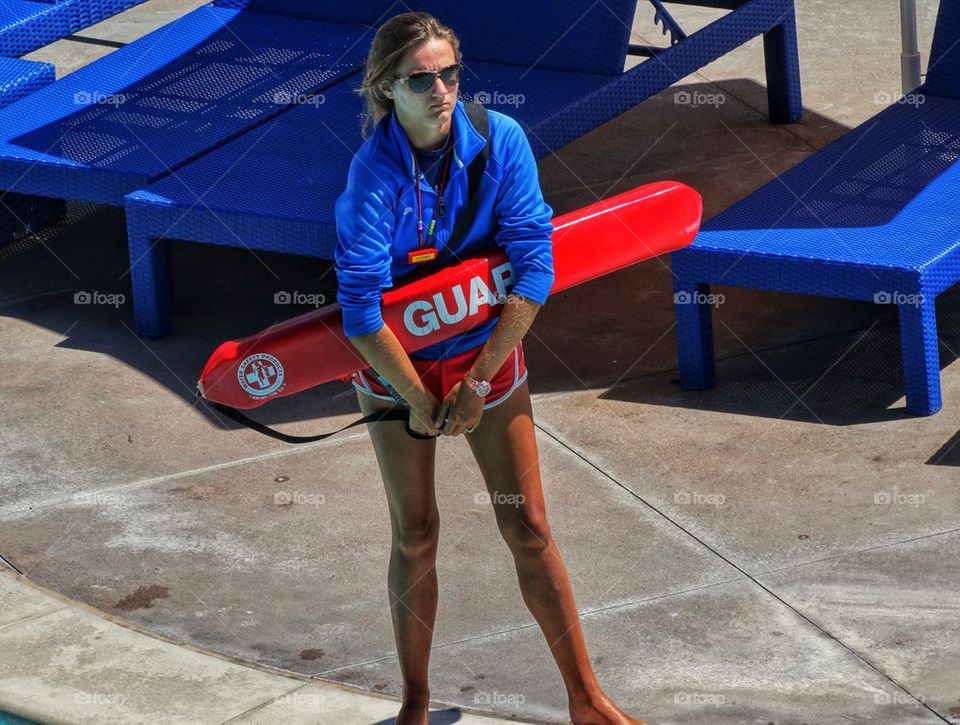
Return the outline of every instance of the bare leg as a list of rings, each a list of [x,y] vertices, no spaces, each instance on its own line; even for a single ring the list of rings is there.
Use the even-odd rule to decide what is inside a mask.
[[[525,382],[508,400],[485,412],[475,432],[467,436],[491,497],[500,532],[512,551],[523,599],[542,630],[566,685],[571,719],[577,725],[644,725],[639,721],[625,714],[605,695],[591,667],[572,591],[564,564],[547,523],[540,477],[540,470],[528,388]]]
[[[403,682],[402,706],[397,719],[397,725],[427,725],[430,694],[428,682],[428,666],[437,607],[438,591],[435,564],[439,531],[439,515],[436,502],[434,474],[436,442],[416,440],[405,432],[403,424],[395,422],[369,424],[369,431],[377,457],[389,505],[392,533],[391,554],[388,575],[388,588],[395,639]],[[368,396],[357,393],[364,414],[390,406]]]

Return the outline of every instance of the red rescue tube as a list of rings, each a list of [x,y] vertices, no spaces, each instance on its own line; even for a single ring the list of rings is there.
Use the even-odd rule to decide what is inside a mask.
[[[703,204],[698,192],[678,182],[666,181],[645,185],[556,218],[552,237],[555,281],[551,294],[658,255],[690,245],[699,228]],[[198,391],[208,400],[241,409],[255,408],[273,398],[292,394],[343,376],[367,365],[343,333],[340,307],[334,304],[282,322],[248,338],[223,343],[208,360],[198,383]],[[413,352],[465,331],[498,315],[512,280],[512,270],[503,251],[498,248],[486,257],[472,258],[386,292],[383,296],[383,317],[406,351]]]

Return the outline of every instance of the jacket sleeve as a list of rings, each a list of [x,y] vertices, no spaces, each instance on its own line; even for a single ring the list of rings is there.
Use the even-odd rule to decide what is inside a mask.
[[[502,128],[505,138],[501,159],[503,174],[495,208],[498,224],[495,242],[504,249],[511,263],[515,277],[512,292],[542,304],[546,301],[554,281],[552,249],[552,210],[544,201],[539,182],[536,162],[526,136],[517,122],[505,116]]]
[[[384,324],[381,311],[382,289],[392,287],[390,247],[394,222],[393,200],[390,190],[365,163],[358,154],[351,162],[346,188],[335,204],[335,216],[338,241],[334,255],[335,269],[338,282],[337,300],[341,307],[344,333],[348,336],[356,336],[378,331]]]

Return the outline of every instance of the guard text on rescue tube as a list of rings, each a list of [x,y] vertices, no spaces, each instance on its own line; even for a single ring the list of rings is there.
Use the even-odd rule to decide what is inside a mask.
[[[459,323],[468,317],[476,316],[483,305],[491,306],[503,304],[507,301],[507,290],[513,279],[512,267],[508,261],[489,271],[496,291],[491,290],[486,279],[478,275],[471,278],[468,283],[460,283],[445,291],[435,293],[428,298],[415,300],[408,304],[403,313],[404,324],[410,333],[417,336],[423,336],[439,330],[444,325],[450,325]],[[452,298],[448,300],[446,293]]]

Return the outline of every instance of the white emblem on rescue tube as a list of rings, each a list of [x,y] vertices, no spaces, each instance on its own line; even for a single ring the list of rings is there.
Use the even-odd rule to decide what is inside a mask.
[[[279,390],[283,383],[284,377],[284,370],[282,365],[276,357],[267,353],[257,353],[244,359],[239,366],[237,375],[239,384],[252,398],[261,398],[270,395]]]
[[[437,292],[427,299],[414,300],[404,309],[403,318],[407,330],[413,335],[422,336],[440,330],[443,325],[456,324],[468,317],[476,316],[482,305],[492,305],[503,304],[506,300],[506,294],[513,277],[511,264],[507,261],[491,270],[496,292],[492,291],[483,277],[475,276],[470,279],[468,291],[465,292],[463,283],[453,286],[449,291],[452,296],[452,304],[448,304],[442,292]]]

